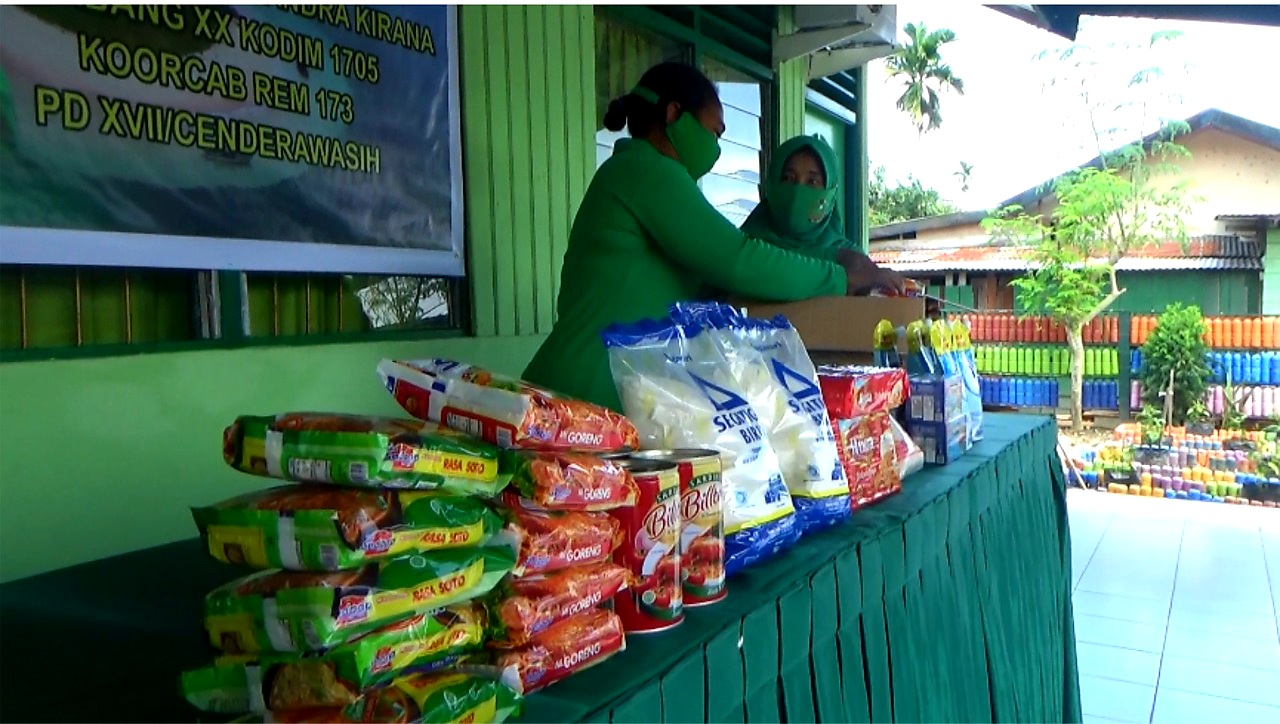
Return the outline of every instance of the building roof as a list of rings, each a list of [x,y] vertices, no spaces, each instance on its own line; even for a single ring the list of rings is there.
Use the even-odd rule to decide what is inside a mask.
[[[1080,17],[1084,15],[1095,15],[1141,17],[1263,25],[1280,25],[1280,6],[1272,4],[1247,5],[1033,5],[1012,4],[987,6],[1000,12],[1071,40],[1075,40]]]
[[[1207,109],[1188,118],[1185,122],[1191,133],[1206,128],[1215,128],[1275,150],[1280,150],[1280,129],[1260,123],[1217,109]],[[872,227],[870,233],[870,240],[889,239],[920,231],[940,229],[977,224],[991,213],[986,210],[974,210],[921,218]],[[997,209],[1014,204],[1026,207],[1051,194],[1054,182],[1064,174],[1055,177],[1026,190],[998,204]],[[1103,159],[1099,156],[1064,173],[1090,167],[1100,167]],[[1144,145],[1148,145],[1159,137],[1160,131],[1143,138]]]
[[[1185,249],[1174,241],[1148,247],[1130,253],[1115,266],[1118,271],[1198,270],[1262,270],[1262,246],[1255,241],[1232,235],[1207,235],[1193,238]],[[903,273],[962,271],[998,271],[1019,272],[1031,269],[1030,257],[1032,248],[985,245],[944,249],[919,249],[888,251],[872,251],[869,256],[876,262]]]
[[[1257,213],[1255,214],[1220,214],[1215,217],[1216,220],[1223,221],[1234,221],[1253,222],[1266,225],[1270,227],[1280,227],[1280,213]]]

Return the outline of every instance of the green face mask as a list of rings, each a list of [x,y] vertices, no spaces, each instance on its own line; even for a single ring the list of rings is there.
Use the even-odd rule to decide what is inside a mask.
[[[711,171],[721,154],[721,150],[717,137],[703,126],[693,114],[684,111],[676,121],[667,127],[666,134],[681,163],[696,181]],[[645,87],[637,85],[630,93],[654,105],[659,105],[659,96],[653,91]]]
[[[837,189],[822,189],[802,184],[782,182],[770,190],[768,207],[774,226],[783,234],[803,234],[814,229],[829,217],[834,206]]]
[[[699,122],[693,114],[686,112],[666,128],[666,134],[681,162],[695,181],[706,175],[714,166],[721,154],[721,150],[717,137]]]

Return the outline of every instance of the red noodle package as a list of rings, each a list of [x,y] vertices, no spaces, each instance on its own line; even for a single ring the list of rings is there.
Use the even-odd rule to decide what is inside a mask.
[[[575,673],[600,663],[625,648],[624,630],[620,619],[612,611],[592,610],[559,622],[533,638],[528,645],[514,650],[499,652],[494,658],[494,664],[500,673],[501,682],[523,695],[542,689]]]
[[[520,540],[518,559],[514,573],[519,576],[548,573],[580,565],[604,562],[609,560],[622,539],[621,527],[617,520],[606,513],[569,511],[565,512],[550,512],[537,509],[518,499],[511,509],[515,530]]]
[[[630,473],[618,462],[583,453],[551,453],[522,451],[504,453],[502,458],[503,470],[511,474],[515,491],[508,490],[508,499],[518,491],[520,495],[537,506],[550,510],[602,511],[632,505],[637,501],[638,489]]]
[[[418,418],[433,421],[505,448],[548,450],[612,451],[639,449],[636,428],[623,416],[596,405],[562,397],[522,381],[495,375],[482,369],[456,362],[436,359],[409,361],[382,360],[377,369],[388,390],[408,413]]]
[[[499,648],[514,648],[526,645],[535,636],[552,626],[575,615],[597,608],[627,586],[631,576],[625,568],[609,562],[575,567],[551,574],[514,579],[489,598],[491,632],[490,645]]]

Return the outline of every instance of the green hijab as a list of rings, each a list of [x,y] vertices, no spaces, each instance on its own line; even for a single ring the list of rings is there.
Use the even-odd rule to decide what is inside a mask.
[[[844,234],[843,223],[836,205],[836,196],[840,186],[839,165],[834,150],[818,136],[798,136],[781,145],[773,155],[763,185],[763,200],[747,218],[740,229],[748,235],[769,242],[779,247],[817,257],[833,258],[838,249],[854,247]],[[806,148],[815,152],[821,161],[827,181],[825,190],[803,185],[783,182],[782,177],[787,160],[798,151]]]

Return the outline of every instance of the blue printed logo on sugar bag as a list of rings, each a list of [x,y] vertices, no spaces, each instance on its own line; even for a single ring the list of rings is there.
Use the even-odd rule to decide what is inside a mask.
[[[781,475],[771,475],[768,482],[768,486],[765,497],[765,502],[769,504],[775,504],[782,501],[789,492]]]
[[[789,395],[789,407],[797,414],[806,416],[821,430],[828,429],[825,404],[819,387],[810,379],[784,365],[776,359],[772,359],[771,364],[775,378]],[[829,428],[826,433],[830,435]]]
[[[733,392],[701,378],[690,371],[689,376],[702,390],[706,397],[720,414],[714,415],[713,422],[718,433],[738,432],[746,444],[753,447],[753,458],[758,455],[764,437],[757,415],[745,399]]]

